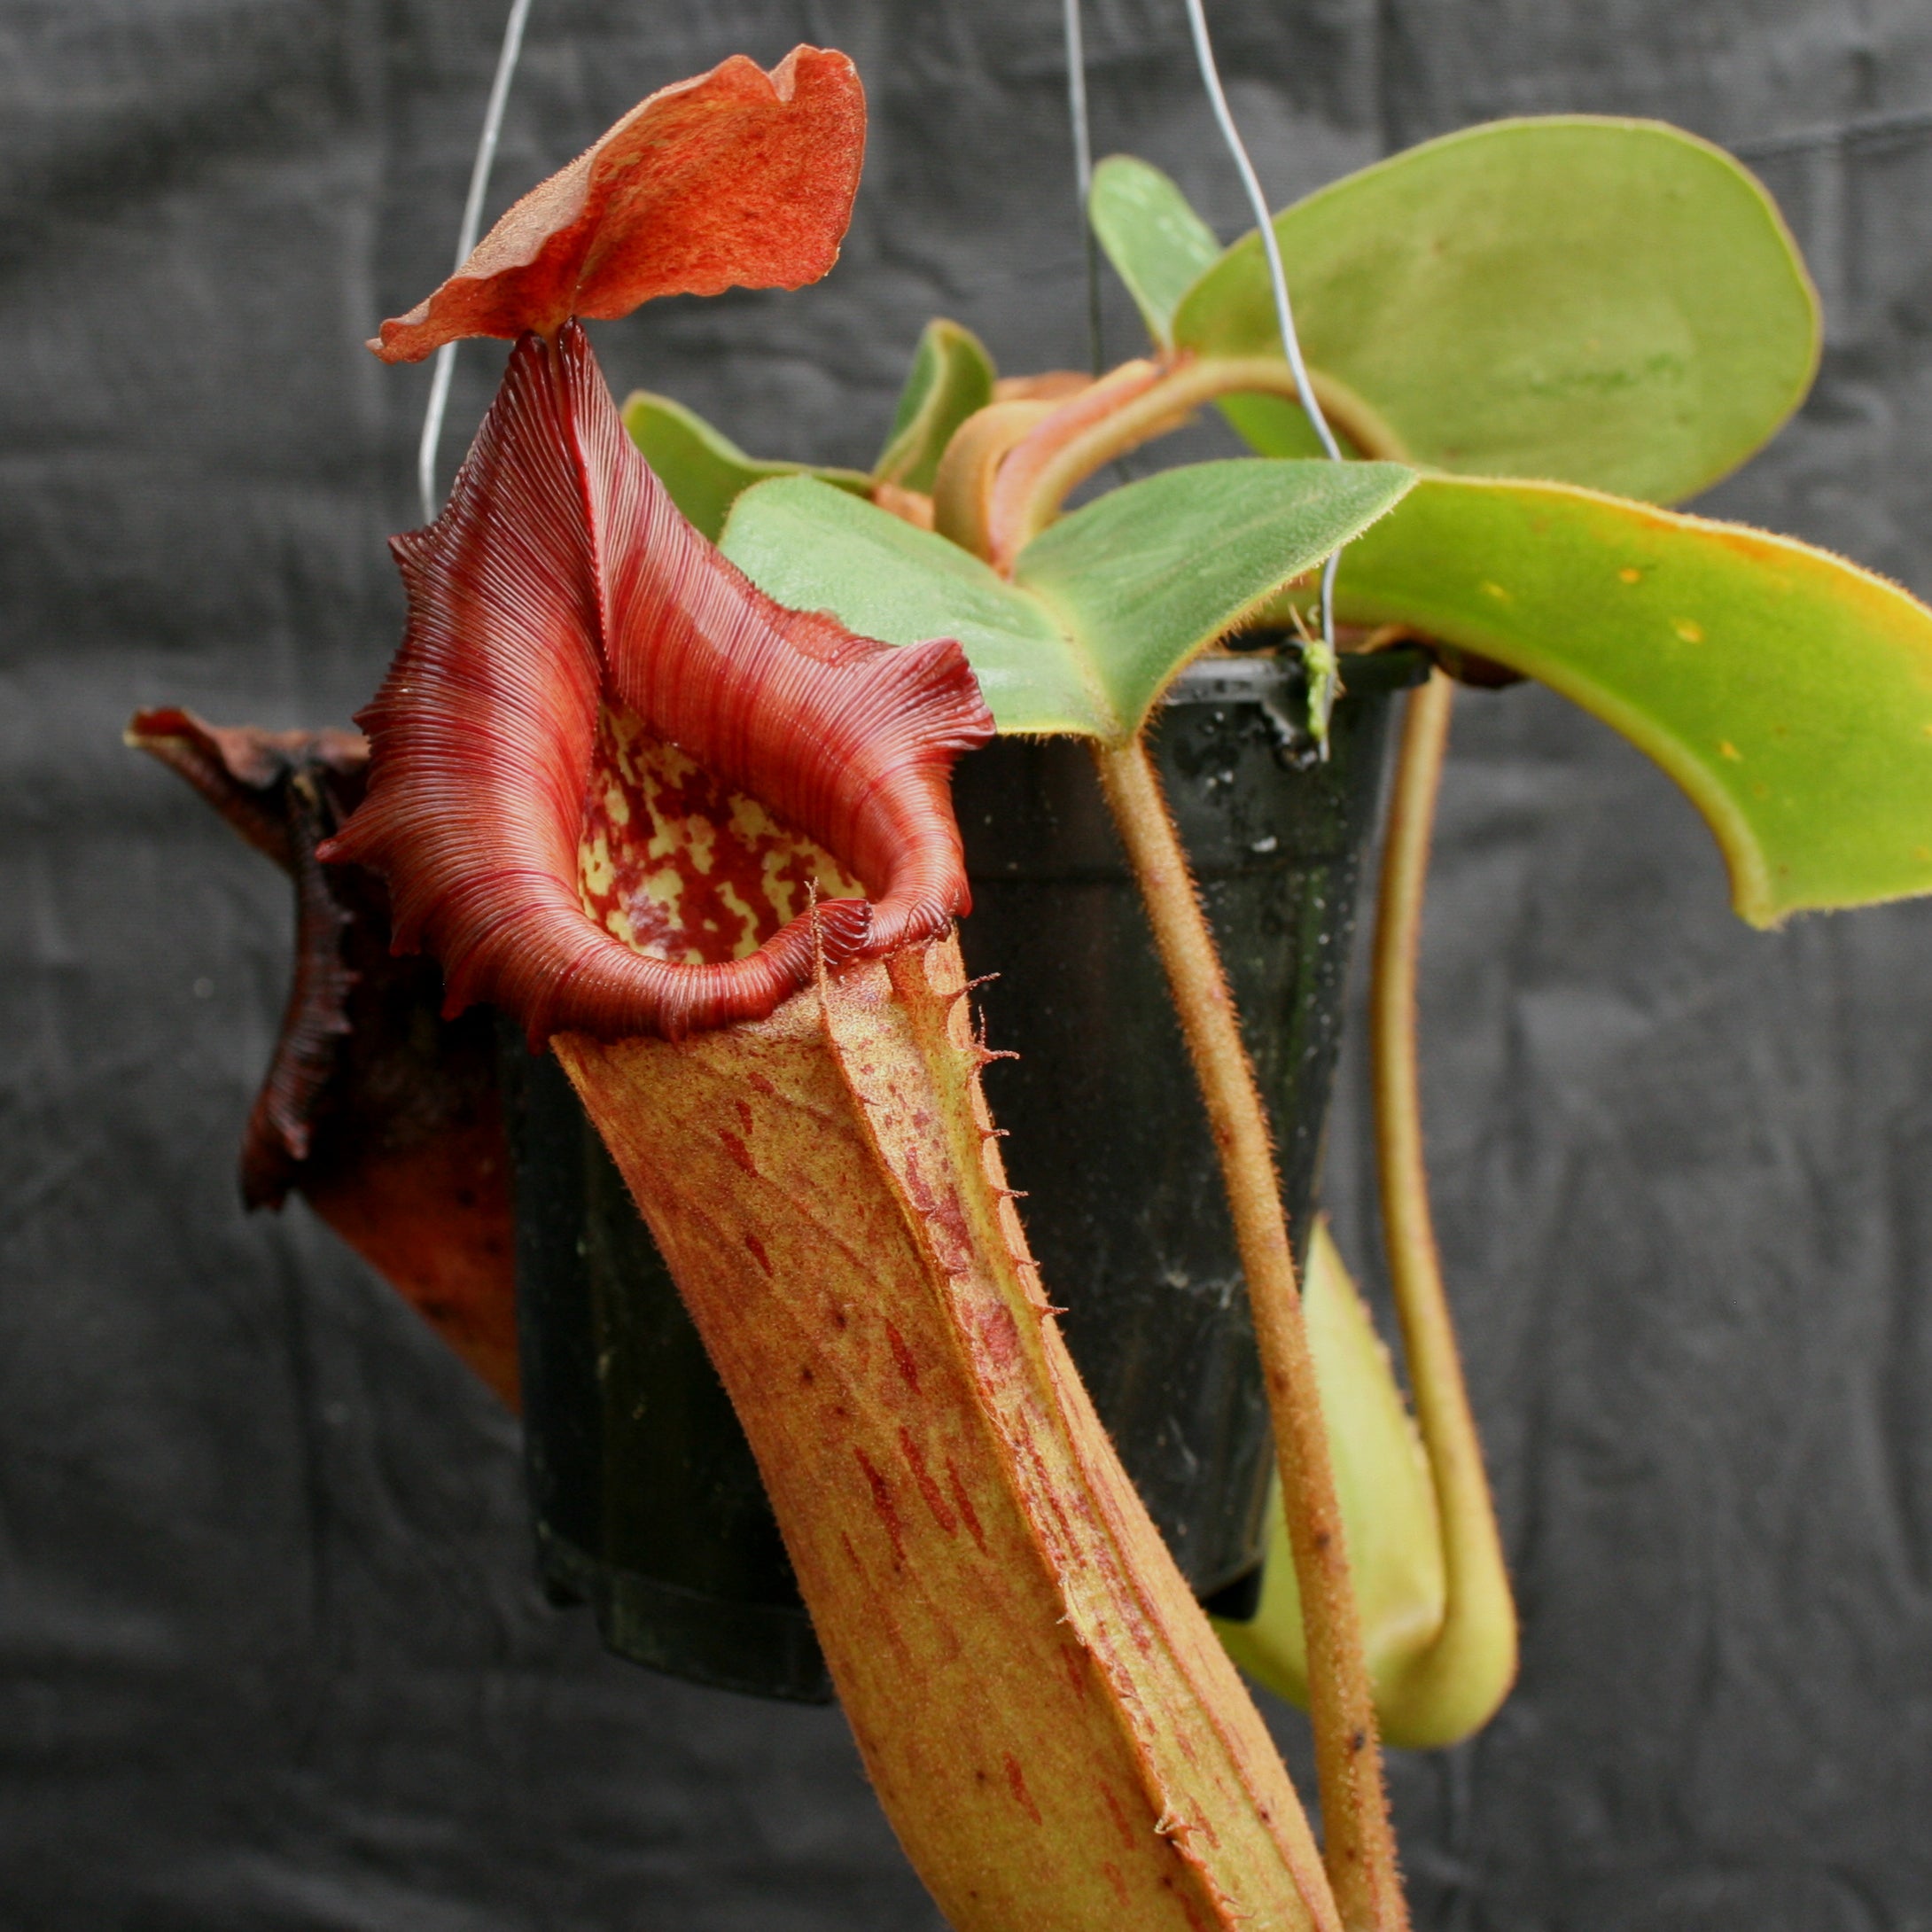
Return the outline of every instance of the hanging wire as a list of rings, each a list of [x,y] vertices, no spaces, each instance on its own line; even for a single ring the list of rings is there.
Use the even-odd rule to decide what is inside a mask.
[[[1343,461],[1341,449],[1316,395],[1303,357],[1272,217],[1260,183],[1226,99],[1202,0],[1184,0],[1201,76],[1224,142],[1235,163],[1257,222],[1269,276],[1279,331],[1304,409],[1328,459]],[[1328,754],[1329,717],[1336,690],[1338,669],[1334,643],[1334,585],[1340,551],[1327,558],[1320,577],[1319,638],[1305,646],[1311,725],[1324,760]]]
[[[477,245],[489,177],[496,153],[508,97],[518,59],[532,0],[513,0],[503,35],[464,209],[456,253],[456,266],[459,270]],[[424,521],[433,521],[437,509],[435,478],[438,450],[452,382],[457,342],[444,344],[437,353],[429,401],[418,449],[417,477]]]
[[[1068,105],[1072,139],[1079,219],[1084,245],[1087,279],[1088,347],[1092,372],[1097,377],[1103,369],[1100,271],[1097,244],[1088,214],[1093,175],[1093,160],[1086,83],[1086,69],[1080,0],[1063,0],[1063,19],[1068,82]]]

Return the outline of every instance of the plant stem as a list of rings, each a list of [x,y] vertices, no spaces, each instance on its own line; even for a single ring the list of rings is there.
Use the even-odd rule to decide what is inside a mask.
[[[1436,1742],[1461,1737],[1485,1721],[1509,1689],[1517,1660],[1515,1616],[1491,1495],[1448,1307],[1430,1211],[1421,1117],[1416,1005],[1419,939],[1434,817],[1453,701],[1454,682],[1439,670],[1409,697],[1391,806],[1379,896],[1370,1001],[1373,1085],[1384,1238],[1415,1410],[1438,1505],[1445,1563],[1445,1618],[1435,1640],[1385,1693],[1386,1704],[1401,1710],[1403,1734]]]
[[[1100,776],[1145,900],[1219,1154],[1250,1297],[1273,1418],[1286,1509],[1304,1609],[1311,1711],[1325,1840],[1324,1862],[1347,1932],[1405,1932],[1407,1923],[1386,1803],[1374,1706],[1313,1360],[1306,1336],[1268,1126],[1215,943],[1146,745],[1140,737],[1094,749]]]
[[[1430,840],[1453,688],[1440,673],[1412,700],[1391,807],[1376,949],[1372,1025],[1386,1243],[1416,1411],[1442,1525],[1446,1587],[1444,1623],[1434,1642],[1383,1690],[1383,1707],[1407,1742],[1435,1745],[1459,1741],[1490,1718],[1515,1679],[1517,1642],[1515,1615],[1479,1445],[1464,1384],[1431,1225],[1421,1130],[1414,1014],[1415,960]],[[1009,557],[1053,517],[1067,493],[1108,460],[1171,427],[1198,402],[1234,392],[1297,393],[1291,373],[1280,357],[1185,360],[1151,383],[1141,378],[1105,417],[1055,412],[1016,447],[988,517],[993,554]],[[1364,456],[1398,462],[1407,456],[1397,435],[1367,405],[1317,372],[1313,378],[1330,415]],[[1175,998],[1185,1017],[1187,996],[1175,980]]]
[[[1014,447],[1002,469],[987,516],[990,556],[996,566],[1007,572],[1021,549],[1052,521],[1068,494],[1105,464],[1185,421],[1192,409],[1219,396],[1243,393],[1297,397],[1298,392],[1287,362],[1276,354],[1243,357],[1185,357],[1162,372],[1157,381],[1133,384],[1129,373],[1145,366],[1128,363],[1102,381],[1118,384],[1122,400],[1097,416],[1093,391],[1070,400]],[[1364,456],[1387,461],[1408,461],[1401,440],[1374,409],[1334,378],[1315,371],[1312,381],[1326,415]]]

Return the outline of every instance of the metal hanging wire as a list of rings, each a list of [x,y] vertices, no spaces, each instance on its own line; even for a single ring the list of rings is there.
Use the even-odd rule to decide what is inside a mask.
[[[1072,140],[1079,222],[1083,241],[1087,278],[1088,347],[1091,370],[1096,377],[1102,372],[1104,359],[1098,246],[1088,214],[1093,176],[1093,158],[1086,82],[1086,68],[1080,0],[1063,0],[1063,21],[1068,80],[1068,105]]]
[[[1279,331],[1304,409],[1328,459],[1342,462],[1342,451],[1316,395],[1305,365],[1294,320],[1285,272],[1266,199],[1227,100],[1202,0],[1184,0],[1200,74],[1225,144],[1235,166],[1254,216],[1266,261]],[[1320,576],[1319,637],[1305,646],[1311,719],[1323,758],[1328,754],[1328,726],[1339,678],[1334,643],[1334,586],[1340,552],[1327,558]]]
[[[458,270],[476,246],[481,224],[481,216],[511,83],[518,65],[532,0],[511,0],[463,213],[455,261]],[[437,512],[436,471],[437,456],[449,396],[458,343],[451,340],[437,351],[429,400],[418,448],[417,479],[424,520],[433,521]]]

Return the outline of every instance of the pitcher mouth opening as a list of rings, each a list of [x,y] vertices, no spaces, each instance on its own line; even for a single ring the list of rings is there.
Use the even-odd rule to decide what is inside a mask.
[[[938,937],[970,904],[948,785],[954,759],[992,736],[993,723],[961,647],[950,639],[898,648],[853,635],[827,614],[788,611],[761,593],[686,521],[626,435],[582,330],[572,322],[551,341],[526,333],[512,354],[501,389],[438,522],[393,541],[410,609],[402,649],[362,723],[374,747],[367,801],[321,855],[373,867],[389,881],[399,950],[426,946],[445,967],[449,1011],[484,999],[509,1012],[536,1042],[557,1032],[675,1036],[765,1016],[816,971]]]

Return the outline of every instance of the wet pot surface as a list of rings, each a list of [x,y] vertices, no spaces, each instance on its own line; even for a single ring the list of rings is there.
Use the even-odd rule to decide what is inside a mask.
[[[970,970],[999,976],[978,993],[991,1043],[1019,1054],[987,1071],[1030,1240],[1080,1370],[1135,1484],[1192,1585],[1227,1613],[1252,1611],[1271,1452],[1265,1396],[1211,1143],[1141,907],[1083,744],[1003,739],[962,761],[954,792],[972,876],[974,908],[961,931]],[[812,1700],[831,1693],[748,1448],[646,1231],[556,1064],[513,1048],[505,1060],[518,1169],[519,1305],[530,1478],[543,1575],[555,1595],[588,1600],[611,1647],[647,1664],[724,1687]],[[1189,671],[1155,739],[1157,760],[1224,956],[1275,1129],[1291,1229],[1305,1225],[1337,1045],[1362,847],[1373,825],[1391,694],[1421,675],[1420,657],[1404,651],[1353,663],[1327,764],[1313,763],[1293,728],[1301,703],[1293,660],[1208,659]]]

